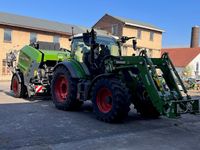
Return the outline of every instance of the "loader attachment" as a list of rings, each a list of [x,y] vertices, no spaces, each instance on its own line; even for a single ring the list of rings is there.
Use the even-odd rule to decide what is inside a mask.
[[[136,106],[140,101],[147,99],[159,113],[168,117],[173,118],[180,116],[180,114],[185,113],[199,113],[199,99],[191,99],[184,85],[173,64],[167,54],[163,54],[161,58],[149,58],[146,53],[146,50],[142,50],[139,55],[134,57],[130,56],[124,56],[119,58],[114,61],[109,60],[105,63],[109,65],[105,68],[111,68],[106,72],[114,72],[114,70],[120,72],[128,72],[131,79],[127,83],[133,94],[134,95],[139,92],[137,88],[137,84],[142,85],[143,89],[147,94],[146,98],[140,98],[139,102],[138,101],[134,103],[134,99],[132,103]],[[140,110],[147,109],[145,105],[140,106]],[[180,91],[178,84],[182,87],[183,91]],[[129,79],[126,76],[125,81]],[[135,100],[139,97],[135,96]],[[137,94],[141,95],[142,93]]]
[[[151,70],[151,75],[155,85],[156,89],[154,89],[158,91],[161,103],[156,103],[155,98],[156,97],[150,96],[151,100],[153,104],[157,109],[161,113],[166,116],[172,118],[180,116],[180,114],[185,113],[195,113],[193,114],[199,113],[199,99],[191,99],[190,95],[188,95],[188,93],[183,83],[174,66],[167,53],[164,53],[161,58],[148,58],[145,51],[144,51],[140,54],[145,58],[148,70]],[[181,92],[178,86],[178,84],[182,87],[183,91],[184,92]],[[162,103],[162,106],[157,105]],[[150,95],[153,93],[149,92]]]

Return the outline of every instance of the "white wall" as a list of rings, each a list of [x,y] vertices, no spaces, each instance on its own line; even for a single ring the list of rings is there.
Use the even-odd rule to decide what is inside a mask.
[[[197,61],[199,64],[199,72],[200,70],[200,54],[199,54],[188,64],[189,68],[190,66],[192,70],[192,77],[195,78],[196,76],[195,75]],[[199,73],[200,75],[200,72]]]
[[[199,54],[184,68],[189,67],[191,68],[191,73],[192,73],[191,77],[194,78],[196,77],[195,74],[197,61],[199,64],[199,72],[200,70],[200,54]],[[176,67],[176,69],[180,76],[182,76],[183,75],[184,67]],[[200,71],[199,74],[200,76]]]

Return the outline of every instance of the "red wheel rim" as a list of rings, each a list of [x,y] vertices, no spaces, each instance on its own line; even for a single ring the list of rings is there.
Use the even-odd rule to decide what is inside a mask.
[[[55,91],[59,102],[64,102],[66,99],[68,95],[68,82],[65,76],[63,75],[62,75],[58,77],[55,84]]]
[[[12,89],[15,95],[19,94],[18,93],[19,87],[18,88],[19,83],[18,79],[15,77],[13,80],[12,86],[13,85]]]
[[[104,87],[100,89],[97,93],[96,99],[97,105],[100,111],[104,113],[105,113],[109,112],[112,108],[112,95],[111,91],[107,88]]]

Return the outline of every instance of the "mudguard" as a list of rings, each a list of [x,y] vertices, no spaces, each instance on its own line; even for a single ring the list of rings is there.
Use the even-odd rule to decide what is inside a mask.
[[[72,60],[70,61],[65,61],[58,63],[54,68],[54,72],[56,68],[60,66],[63,66],[67,68],[70,73],[72,77],[73,78],[77,78],[82,79],[86,78],[87,74],[87,73],[80,63],[76,62]]]
[[[10,90],[12,90],[12,85],[13,77],[16,75],[18,77],[19,81],[20,84],[22,81],[21,76],[20,78],[19,72],[15,72],[12,76],[10,87]]]

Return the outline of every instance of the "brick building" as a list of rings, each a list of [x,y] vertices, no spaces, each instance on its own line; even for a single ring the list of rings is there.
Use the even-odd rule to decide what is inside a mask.
[[[12,50],[17,50],[21,49],[24,45],[30,44],[32,42],[38,41],[42,41],[60,43],[61,47],[65,48],[69,48],[70,46],[69,38],[72,34],[72,26],[74,29],[74,33],[80,33],[84,32],[84,29],[80,27],[73,25],[65,24],[46,20],[23,16],[16,15],[5,13],[0,13],[0,80],[6,80],[10,79],[11,75],[11,74],[6,65],[6,53],[10,52]]]
[[[9,70],[6,65],[6,53],[8,53],[12,50],[19,50],[24,46],[36,41],[42,41],[60,43],[60,46],[64,48],[70,48],[70,44],[69,39],[72,34],[72,26],[74,34],[85,32],[86,28],[74,25],[67,24],[51,21],[29,17],[0,12],[0,80],[8,80],[11,78],[11,74]],[[149,55],[153,57],[160,57],[160,50],[162,46],[162,36],[163,30],[160,29],[151,25],[138,22],[131,20],[111,16],[106,13],[93,27],[100,30],[98,31],[105,34],[110,33],[117,36],[136,36],[138,39],[138,46],[141,47],[148,48]],[[133,52],[132,48],[132,43],[127,42],[125,46],[122,53],[125,55],[131,55]]]
[[[152,25],[146,23],[135,21],[136,20],[127,19],[119,17],[112,16],[108,14],[105,14],[93,27],[97,29],[105,30],[110,33],[117,36],[129,36],[129,37],[133,36],[137,37],[138,41],[137,44],[139,48],[144,48],[148,49],[148,53],[150,57],[160,57],[162,45],[162,33],[165,32],[161,29]],[[130,55],[133,53],[131,40],[125,44],[123,52],[124,55]]]

